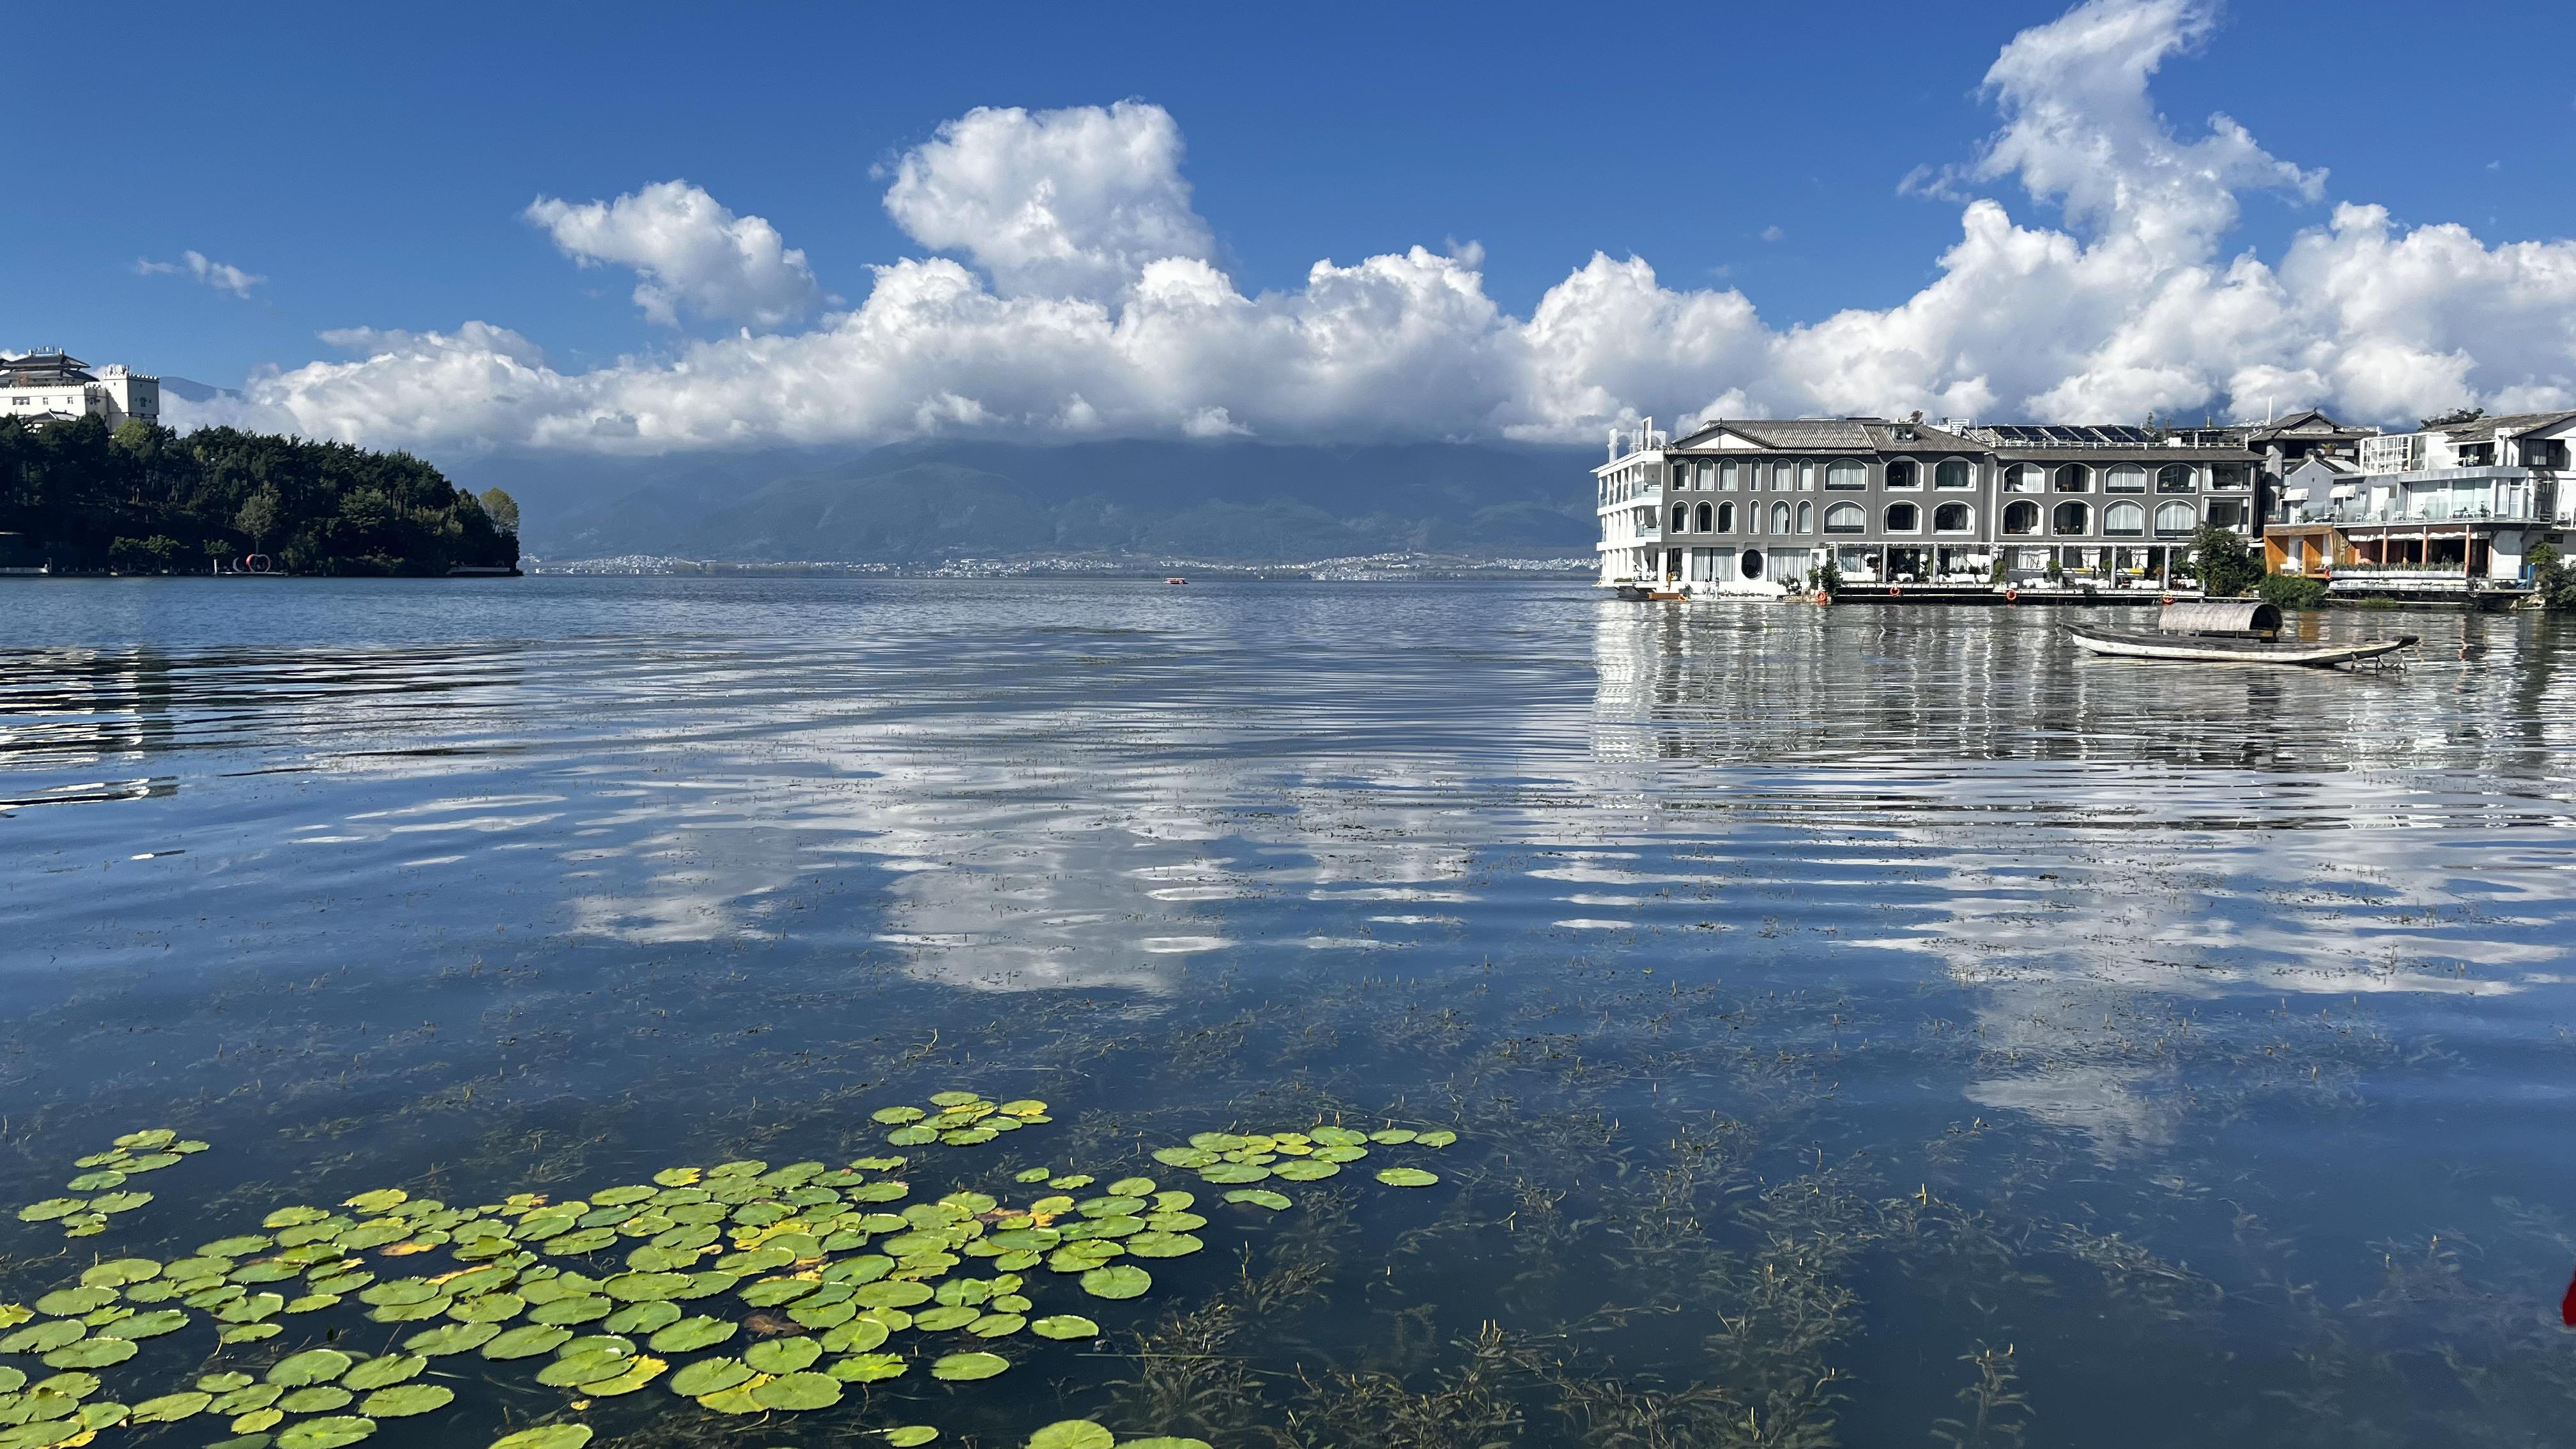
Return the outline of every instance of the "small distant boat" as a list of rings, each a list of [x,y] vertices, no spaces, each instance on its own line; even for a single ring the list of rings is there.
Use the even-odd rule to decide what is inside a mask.
[[[2155,632],[2122,631],[2075,622],[2063,626],[2081,649],[2104,656],[2195,662],[2265,663],[2325,667],[2380,657],[2418,644],[2414,635],[2340,642],[2280,641],[2281,616],[2277,607],[2267,602],[2204,600],[2164,605]]]
[[[1172,576],[1166,578],[1163,582],[1167,585],[1186,585],[1188,582],[1187,578],[1182,576]]]

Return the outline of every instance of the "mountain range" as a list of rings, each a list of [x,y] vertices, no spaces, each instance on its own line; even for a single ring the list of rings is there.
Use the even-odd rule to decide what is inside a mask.
[[[1087,558],[1282,563],[1399,551],[1474,559],[1587,557],[1597,536],[1587,472],[1601,457],[1595,449],[1440,443],[1341,446],[1133,440],[1051,445],[949,440],[850,450],[787,450],[637,459],[500,454],[439,462],[460,486],[505,488],[520,501],[524,550],[547,561],[643,554],[741,562],[833,561],[925,566],[965,559]]]

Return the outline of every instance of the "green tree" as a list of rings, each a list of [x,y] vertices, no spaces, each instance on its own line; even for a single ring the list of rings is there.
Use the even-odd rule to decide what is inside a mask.
[[[498,533],[514,537],[519,533],[520,515],[519,507],[512,495],[497,486],[487,489],[477,499]]]
[[[2262,562],[2249,543],[2232,529],[2205,524],[2195,534],[2187,570],[2200,581],[2205,596],[2212,598],[2234,598],[2259,583],[2265,574]]]
[[[233,518],[234,527],[251,537],[254,552],[263,551],[264,539],[279,525],[280,499],[273,489],[264,489],[248,498]]]
[[[2553,611],[2576,611],[2576,570],[2569,567],[2561,551],[2556,545],[2544,542],[2533,547],[2528,556],[2535,593],[2545,607]]]

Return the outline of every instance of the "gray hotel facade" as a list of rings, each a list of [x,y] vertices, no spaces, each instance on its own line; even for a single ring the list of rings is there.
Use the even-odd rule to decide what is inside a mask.
[[[1863,418],[1704,421],[1675,438],[1651,428],[1611,436],[1609,459],[1595,471],[1601,583],[1691,594],[1775,594],[1807,588],[1830,562],[1850,584],[1954,583],[2160,588],[2205,523],[2253,536],[2258,526],[2257,486],[2268,458],[2262,429],[1942,424]]]

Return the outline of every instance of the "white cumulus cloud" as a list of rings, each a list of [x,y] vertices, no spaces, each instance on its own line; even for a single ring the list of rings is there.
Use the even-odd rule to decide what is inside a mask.
[[[477,322],[443,333],[342,335],[356,356],[256,378],[227,416],[258,425],[402,446],[666,451],[786,443],[871,443],[967,430],[1036,439],[1108,436],[1584,440],[1638,416],[1925,412],[1995,419],[2138,421],[2149,411],[2237,414],[2313,403],[2362,421],[2397,421],[2464,402],[2521,409],[2576,405],[2576,242],[2488,243],[2453,223],[2407,226],[2369,202],[2339,201],[2271,260],[2229,248],[2245,201],[2321,207],[2327,176],[2273,156],[2226,115],[2178,126],[2155,106],[2154,76],[2211,38],[2203,0],[2090,0],[2006,43],[1984,79],[1999,129],[1964,162],[1918,173],[1908,188],[1958,204],[1962,225],[1929,284],[1897,305],[1773,328],[1740,290],[1666,287],[1645,258],[1593,255],[1517,318],[1487,294],[1473,243],[1314,264],[1298,287],[1249,294],[1221,269],[1210,229],[1191,208],[1177,123],[1143,101],[1047,112],[981,109],[948,124],[893,166],[887,209],[929,256],[880,264],[860,304],[784,331],[816,298],[814,278],[771,228],[675,181],[608,203],[531,209],[570,255],[638,268],[647,311],[689,308],[766,327],[586,371],[560,372],[518,334]]]
[[[1083,107],[1033,113],[1017,108],[979,108],[940,127],[934,139],[902,157],[884,201],[890,216],[918,243],[934,250],[964,253],[1008,294],[1112,296],[1134,281],[1148,263],[1167,258],[1205,259],[1214,255],[1212,236],[1191,206],[1189,186],[1180,173],[1183,143],[1177,122],[1160,106],[1124,100],[1107,108]]]
[[[159,262],[146,259],[138,260],[134,267],[139,275],[185,274],[209,286],[247,300],[252,288],[267,281],[266,277],[252,274],[239,267],[214,261],[194,250],[185,250],[179,263]]]
[[[802,250],[787,248],[778,230],[763,217],[735,215],[701,187],[677,180],[656,183],[610,201],[578,204],[543,197],[526,208],[526,219],[544,228],[561,251],[582,267],[615,263],[641,275],[633,299],[651,321],[677,326],[682,307],[703,317],[775,328],[808,315],[822,302],[821,293]]]

